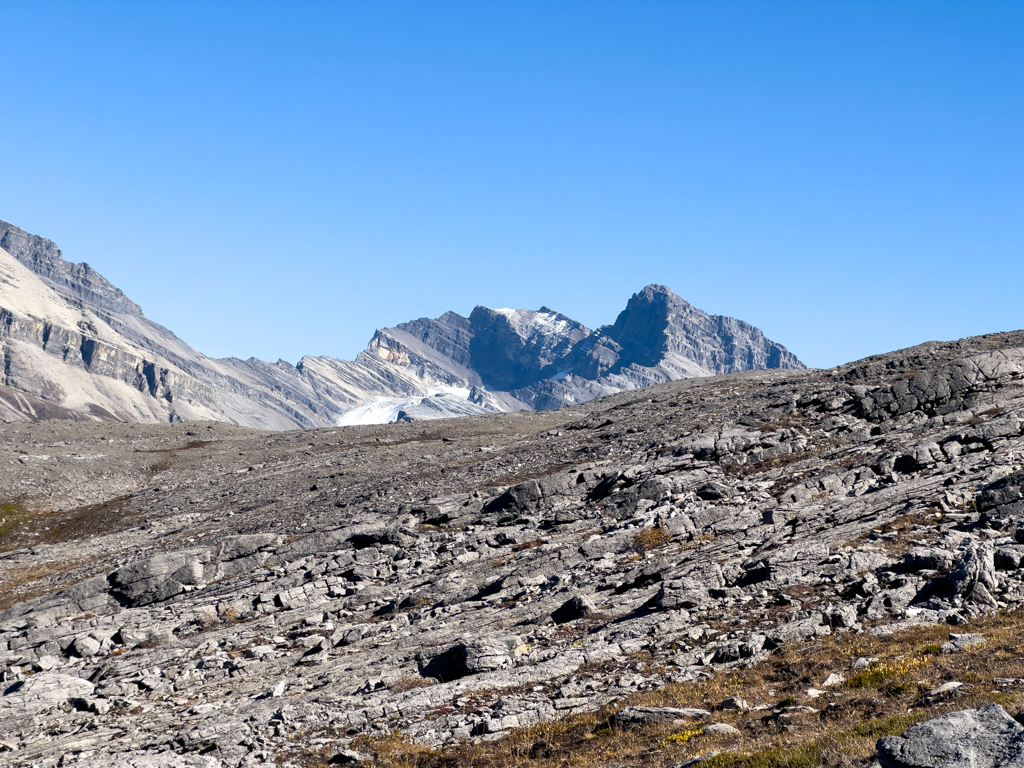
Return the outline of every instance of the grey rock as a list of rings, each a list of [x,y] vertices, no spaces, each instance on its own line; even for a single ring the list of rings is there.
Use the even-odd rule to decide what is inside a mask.
[[[885,768],[998,768],[1024,765],[1024,728],[996,704],[980,709],[955,712],[913,726],[901,737],[883,737],[877,744],[879,762]]]
[[[840,605],[829,610],[824,614],[827,624],[834,629],[850,629],[858,626],[858,615],[855,607],[848,605]]]
[[[683,579],[667,582],[662,585],[656,597],[656,602],[659,608],[671,610],[699,608],[707,604],[710,599],[707,588],[692,578],[683,578]]]
[[[704,734],[719,737],[735,737],[741,735],[740,730],[731,725],[724,723],[714,723],[704,726]]]
[[[82,635],[75,639],[71,646],[75,653],[81,657],[86,658],[97,655],[100,651],[100,643],[94,639],[86,635]]]
[[[991,593],[998,588],[998,580],[994,560],[994,551],[991,544],[972,543],[963,552],[956,565],[947,578],[949,589],[955,597],[989,608],[996,608],[996,602]]]
[[[443,681],[453,680],[469,675],[498,670],[508,665],[511,661],[507,645],[500,640],[486,639],[476,639],[461,642],[449,647],[428,649],[417,654],[419,664],[420,674],[426,677],[436,677]]]
[[[171,752],[162,753],[119,755],[104,755],[100,757],[87,757],[77,760],[74,764],[83,768],[223,768],[224,763],[215,757],[196,755],[178,755]]]
[[[715,707],[716,710],[725,711],[750,711],[750,705],[742,697],[734,696],[725,699]]]
[[[94,686],[86,680],[68,675],[56,673],[42,673],[33,676],[6,689],[0,699],[0,711],[28,714],[45,711],[64,703],[70,699],[89,696],[94,692]]]
[[[711,715],[710,711],[697,708],[645,707],[627,707],[615,713],[612,720],[615,725],[623,727],[643,725],[666,724],[704,719]]]
[[[940,651],[945,654],[960,652],[968,648],[983,644],[987,641],[984,636],[976,633],[962,633],[964,634],[951,633],[947,641],[941,645]]]
[[[957,563],[956,555],[948,550],[937,547],[913,547],[904,555],[904,563],[906,568],[911,571],[929,570],[938,571],[945,573],[951,571]]]
[[[768,638],[770,645],[776,647],[819,635],[824,635],[832,633],[830,627],[822,622],[822,614],[815,614],[809,617],[790,622],[769,633]]]
[[[186,586],[194,586],[203,582],[204,574],[204,565],[213,558],[210,549],[198,548],[159,555],[128,565],[113,572],[109,578],[112,593],[122,598],[130,605],[146,605],[168,599],[184,592]]]
[[[995,567],[999,570],[1015,570],[1021,568],[1024,557],[1024,547],[1016,546],[1006,546],[997,548],[994,554],[994,561]]]
[[[551,615],[556,624],[562,624],[586,617],[597,612],[597,609],[592,600],[588,597],[584,595],[578,595],[571,598],[564,603],[555,611]]]

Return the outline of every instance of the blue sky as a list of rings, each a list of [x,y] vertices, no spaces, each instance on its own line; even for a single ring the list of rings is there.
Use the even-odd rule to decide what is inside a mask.
[[[554,308],[592,326],[612,322],[631,294],[649,283],[665,283],[697,307],[752,322],[811,365],[823,367],[917,343],[1024,327],[1024,2],[926,2],[326,2],[8,2],[3,7],[0,217],[56,241],[70,261],[87,261],[143,307],[147,314],[208,355],[296,360],[305,354],[352,358],[378,327],[474,306]]]

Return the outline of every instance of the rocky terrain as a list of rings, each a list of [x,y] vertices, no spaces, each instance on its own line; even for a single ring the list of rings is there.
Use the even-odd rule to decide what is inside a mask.
[[[663,286],[649,286],[633,297],[614,324],[594,331],[546,307],[538,311],[476,308],[467,319],[451,312],[433,320],[425,318],[378,331],[354,362],[308,355],[297,363],[208,358],[144,316],[140,308],[87,264],[67,262],[53,242],[0,221],[0,345],[4,360],[2,386],[91,420],[165,422],[206,419],[265,429],[285,429],[396,421],[415,421],[498,412],[551,409],[624,390],[677,379],[765,368],[803,368],[795,356],[747,323],[697,310]],[[33,421],[33,409],[0,403],[0,419]]]
[[[676,380],[562,409],[436,421],[265,433],[220,423],[132,424],[55,419],[4,425],[0,442],[0,677],[0,764],[24,766],[306,766],[375,761],[383,765],[689,765],[697,758],[711,766],[885,765],[1017,765],[1023,730],[1008,716],[1021,709],[1024,653],[1018,626],[1024,591],[1024,331],[921,346],[824,371],[769,370]],[[966,747],[949,734],[975,733]]]

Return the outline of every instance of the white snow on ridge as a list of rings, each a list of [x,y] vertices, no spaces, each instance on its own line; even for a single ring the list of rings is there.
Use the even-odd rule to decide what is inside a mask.
[[[468,401],[470,390],[466,388],[439,386],[427,388],[426,393],[406,398],[376,397],[366,404],[353,409],[341,415],[336,422],[336,426],[369,425],[391,423],[396,421],[400,412],[418,405],[426,398],[440,395],[465,401],[472,407],[476,407]]]
[[[564,318],[560,318],[557,312],[547,310],[543,311],[523,310],[504,308],[500,308],[493,311],[506,317],[513,325],[524,331],[529,328],[535,331],[552,335],[565,335],[571,323]]]

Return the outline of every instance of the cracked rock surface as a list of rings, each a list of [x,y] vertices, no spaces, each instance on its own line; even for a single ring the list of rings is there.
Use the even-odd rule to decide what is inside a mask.
[[[914,726],[901,737],[883,737],[878,744],[879,761],[884,768],[1009,768],[1024,765],[1024,728],[998,705],[992,705],[982,709],[954,712]]]
[[[355,736],[400,732],[426,746],[499,738],[514,729],[613,704],[632,693],[756,664],[784,645],[837,633],[885,634],[918,623],[961,625],[976,617],[1024,605],[1024,332],[919,347],[824,371],[763,371],[668,383],[554,411],[433,422],[269,434],[220,424],[128,425],[52,421],[4,426],[0,445],[0,574],[3,586],[0,619],[0,765],[251,766],[279,764],[346,749]],[[621,724],[702,720],[707,710],[619,709]],[[985,641],[961,629],[950,636],[950,654]],[[893,742],[879,751],[903,766],[915,749]]]

